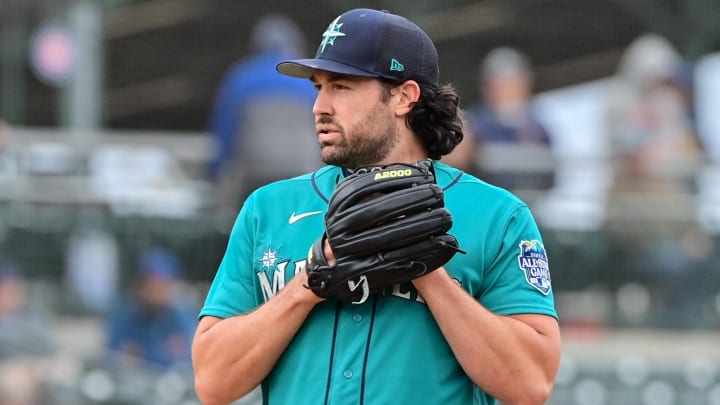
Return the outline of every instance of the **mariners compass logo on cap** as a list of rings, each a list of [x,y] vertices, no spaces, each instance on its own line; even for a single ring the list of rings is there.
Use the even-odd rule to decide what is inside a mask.
[[[339,37],[345,36],[346,34],[340,31],[343,23],[338,23],[342,16],[338,16],[334,21],[330,23],[326,30],[322,35],[323,39],[320,46],[320,53],[324,53],[326,45],[334,45],[335,40]]]
[[[386,11],[362,8],[348,11],[335,18],[322,33],[322,39],[314,58],[283,61],[276,66],[280,73],[295,77],[309,79],[318,70],[353,76],[382,78],[398,83],[411,80],[432,88],[437,88],[439,84],[438,56],[434,45],[428,35],[418,26],[404,17]]]

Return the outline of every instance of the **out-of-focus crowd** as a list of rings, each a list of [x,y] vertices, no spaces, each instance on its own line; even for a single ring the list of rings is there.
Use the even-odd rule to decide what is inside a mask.
[[[182,294],[182,267],[176,254],[164,249],[150,249],[142,254],[126,293],[108,296],[107,308],[85,315],[102,324],[91,328],[90,338],[71,322],[69,326],[60,326],[52,308],[38,308],[30,298],[39,298],[36,291],[32,295],[28,282],[17,265],[10,262],[0,264],[0,379],[0,403],[7,405],[107,403],[178,403],[187,394],[192,398],[190,352],[198,308],[196,301]],[[92,282],[76,287],[80,295],[91,296]],[[140,381],[151,387],[144,390],[142,384],[123,390],[122,383],[131,385]],[[175,392],[163,394],[163,383]],[[90,307],[93,302],[88,300],[85,307]],[[162,382],[162,378],[176,380]]]

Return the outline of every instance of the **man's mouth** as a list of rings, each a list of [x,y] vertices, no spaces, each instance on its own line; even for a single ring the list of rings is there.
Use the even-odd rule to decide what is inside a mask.
[[[318,141],[322,144],[331,143],[335,139],[340,136],[340,132],[337,129],[330,126],[318,126],[316,132],[317,130]]]

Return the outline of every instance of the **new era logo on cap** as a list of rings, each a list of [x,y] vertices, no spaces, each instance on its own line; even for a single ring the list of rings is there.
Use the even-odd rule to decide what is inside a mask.
[[[333,20],[324,31],[315,58],[283,61],[276,67],[280,73],[295,77],[310,78],[316,70],[321,70],[355,76],[384,78],[397,82],[414,80],[423,85],[437,88],[439,75],[437,52],[432,42],[425,32],[406,18],[383,11],[368,9],[355,9],[344,13]]]
[[[404,71],[404,66],[399,62],[395,59],[391,59],[390,70],[393,71],[397,71],[401,72]]]

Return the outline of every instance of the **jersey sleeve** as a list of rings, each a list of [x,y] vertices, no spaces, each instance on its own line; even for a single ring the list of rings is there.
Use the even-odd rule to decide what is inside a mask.
[[[488,310],[501,315],[507,315],[528,313],[549,315],[557,318],[557,313],[555,309],[548,260],[539,229],[528,207],[524,205],[510,213],[500,240],[498,252],[485,273],[482,285],[476,297]]]
[[[200,312],[199,318],[207,315],[224,318],[246,313],[254,309],[257,305],[253,284],[252,271],[253,273],[252,252],[255,229],[253,194],[246,201],[237,218],[230,234],[226,250],[206,298],[204,305]]]

